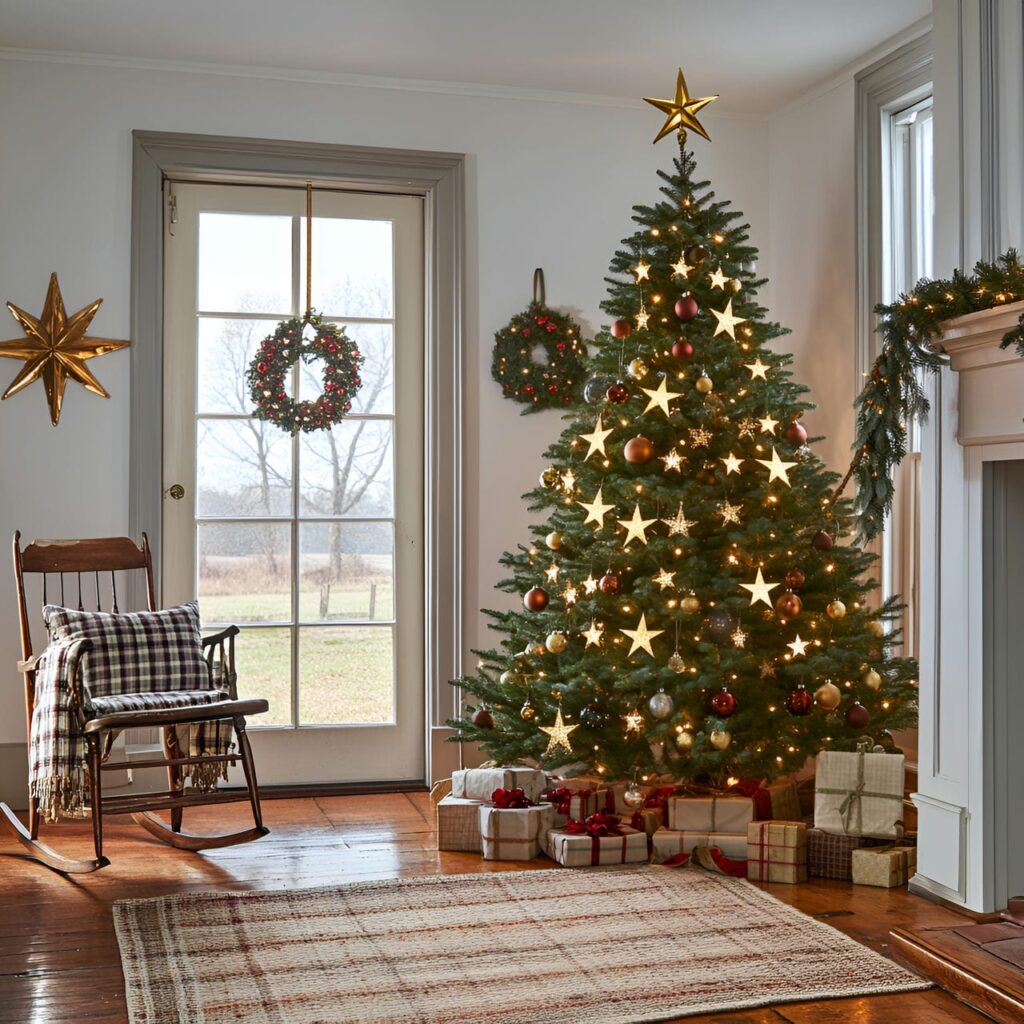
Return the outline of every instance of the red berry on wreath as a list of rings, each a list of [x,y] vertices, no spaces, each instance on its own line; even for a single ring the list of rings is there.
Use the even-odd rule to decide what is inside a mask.
[[[681,321],[686,322],[692,321],[697,315],[700,310],[696,301],[690,294],[679,297],[675,305],[675,311],[677,316]]]
[[[261,362],[257,364],[257,369],[259,373],[264,374],[267,372],[268,367],[265,362]]]
[[[534,394],[534,389],[533,385],[527,385],[522,389],[525,394],[530,395]]]

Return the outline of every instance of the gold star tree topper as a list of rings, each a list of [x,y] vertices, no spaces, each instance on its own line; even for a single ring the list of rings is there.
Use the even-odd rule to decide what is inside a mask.
[[[696,98],[689,95],[685,78],[681,67],[677,75],[675,94],[672,100],[644,97],[645,101],[666,114],[666,120],[653,141],[656,143],[674,131],[678,133],[679,144],[685,143],[687,130],[692,130],[710,142],[710,137],[697,118],[697,114],[706,106],[718,98],[718,95]]]
[[[23,360],[24,364],[0,398],[5,399],[17,393],[41,377],[43,381],[52,423],[58,426],[66,383],[69,377],[101,397],[110,398],[109,394],[86,366],[86,360],[127,347],[130,342],[85,336],[86,332],[103,300],[97,299],[69,317],[62,298],[57,276],[52,273],[42,311],[38,319],[8,301],[7,308],[28,337],[0,342],[0,356]]]

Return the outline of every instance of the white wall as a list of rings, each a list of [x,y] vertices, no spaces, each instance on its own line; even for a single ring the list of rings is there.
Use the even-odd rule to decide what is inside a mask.
[[[0,297],[38,313],[50,271],[57,270],[70,309],[104,296],[93,332],[116,338],[128,337],[130,273],[130,131],[144,129],[465,152],[468,156],[468,336],[465,481],[466,497],[466,649],[489,640],[476,609],[505,600],[494,592],[500,552],[526,537],[527,513],[518,496],[533,485],[542,466],[541,452],[562,427],[556,412],[519,417],[520,406],[503,400],[488,371],[493,332],[529,301],[532,269],[545,266],[550,303],[574,307],[589,328],[599,324],[604,273],[616,243],[632,229],[630,206],[657,198],[655,169],[671,161],[673,144],[650,145],[659,120],[647,109],[304,83],[127,67],[0,59]],[[28,538],[115,534],[127,531],[129,356],[120,352],[92,364],[113,398],[106,402],[69,384],[60,428],[51,428],[39,384],[0,405],[0,539],[20,528]],[[764,123],[713,114],[705,118],[715,142],[698,146],[699,169],[750,218],[755,244],[765,245],[769,235]],[[0,743],[23,740],[22,699],[13,664],[19,655],[12,582],[0,570]],[[837,334],[826,280],[808,303],[792,284],[784,284],[778,316],[799,328],[795,339],[806,352]],[[814,250],[775,248],[760,268],[785,267],[788,277],[816,266],[846,237],[811,223],[815,217],[834,217],[825,191],[800,220]],[[812,360],[797,370],[824,388],[841,363]],[[0,360],[3,387],[18,369],[13,361]],[[2,338],[19,333],[11,320]],[[806,304],[814,316],[797,317]]]

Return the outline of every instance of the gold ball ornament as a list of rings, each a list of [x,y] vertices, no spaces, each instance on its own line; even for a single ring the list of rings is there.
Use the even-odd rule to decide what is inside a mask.
[[[885,636],[885,625],[880,619],[871,620],[869,627],[871,632],[875,637],[880,639]]]
[[[679,749],[683,751],[690,751],[694,743],[694,734],[690,731],[685,729],[676,733],[676,744]]]
[[[680,602],[680,608],[683,613],[688,614],[697,614],[701,609],[701,603],[694,595],[690,594],[683,597]]]
[[[546,637],[545,646],[550,653],[557,654],[561,653],[566,649],[568,642],[566,634],[558,632],[552,632]]]
[[[525,721],[531,722],[535,720],[537,713],[537,709],[528,697],[520,709],[520,717]]]
[[[842,696],[841,690],[830,681],[827,681],[816,690],[814,696],[816,702],[821,709],[828,711],[833,710],[839,706]]]
[[[709,736],[709,741],[712,747],[718,751],[723,751],[729,747],[732,737],[730,731],[719,729],[714,729]]]
[[[677,674],[683,673],[686,669],[686,665],[684,660],[677,650],[668,659],[667,666],[671,671]]]
[[[698,392],[705,395],[710,394],[713,390],[713,383],[711,379],[706,373],[702,373],[697,379],[695,383],[695,387]]]
[[[640,434],[626,442],[623,451],[625,459],[632,464],[643,464],[649,461],[654,456],[655,448],[653,442]]]
[[[561,479],[561,475],[558,470],[553,467],[547,467],[540,475],[539,481],[542,486],[549,488],[554,488],[558,486]]]
[[[555,551],[559,550],[563,547],[564,541],[560,532],[556,531],[551,531],[546,537],[545,542],[548,548]]]
[[[799,616],[802,611],[802,602],[799,596],[792,592],[788,591],[779,596],[775,603],[775,609],[779,616],[788,619],[793,619]]]
[[[627,365],[627,371],[632,378],[639,380],[645,378],[649,371],[649,368],[642,358],[636,357]]]
[[[511,669],[503,672],[500,677],[500,683],[505,686],[518,685],[523,682],[523,677],[517,672]]]
[[[827,616],[835,621],[845,617],[847,610],[845,604],[840,600],[836,599],[829,603],[826,609]]]
[[[861,681],[869,690],[877,691],[881,688],[882,682],[882,677],[875,669],[870,669],[863,674]]]

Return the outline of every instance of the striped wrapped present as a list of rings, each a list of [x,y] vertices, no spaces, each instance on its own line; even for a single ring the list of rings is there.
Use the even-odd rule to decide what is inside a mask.
[[[484,860],[503,860],[524,861],[533,859],[541,852],[547,834],[553,825],[553,806],[549,803],[543,803],[536,806],[521,808],[504,808],[488,805],[480,805],[478,812]]]
[[[436,803],[437,849],[444,851],[481,852],[482,848],[479,814],[481,802],[447,795]]]

